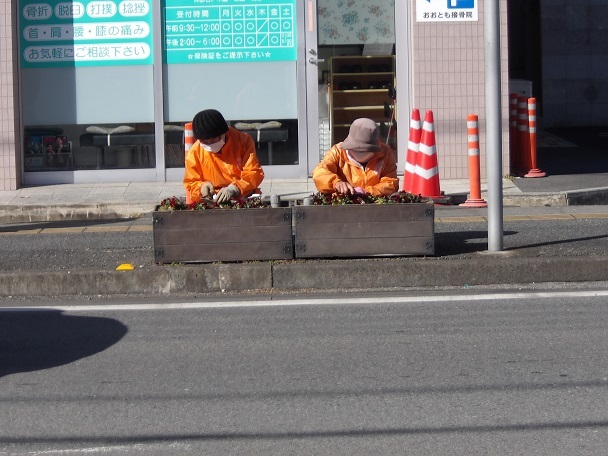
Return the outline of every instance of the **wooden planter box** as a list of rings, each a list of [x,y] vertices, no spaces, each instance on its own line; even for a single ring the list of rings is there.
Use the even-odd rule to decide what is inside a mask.
[[[293,259],[292,215],[291,208],[251,208],[247,209],[217,209],[194,211],[153,211],[154,254],[156,263],[232,261],[285,259]]]
[[[294,206],[295,246],[295,258],[395,256],[414,255],[434,255],[434,204],[430,203],[353,205],[333,206]]]

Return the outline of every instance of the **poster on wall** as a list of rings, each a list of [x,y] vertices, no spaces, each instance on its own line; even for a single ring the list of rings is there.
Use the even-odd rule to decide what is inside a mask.
[[[478,0],[416,0],[416,18],[417,22],[442,22],[473,21],[478,21]]]
[[[153,63],[151,25],[152,17],[150,0],[140,0],[44,1],[20,0],[20,40],[21,64],[23,68],[81,66],[95,66],[149,64]]]
[[[163,19],[164,31],[164,63],[209,63],[277,61],[296,60],[297,56],[296,41],[296,0],[207,0],[203,2],[196,0],[166,0]]]
[[[395,4],[394,0],[378,0],[371,2],[367,0],[318,0],[317,14],[318,18],[318,37],[320,45],[347,45],[373,43],[382,44],[391,44],[395,42],[394,21]]]

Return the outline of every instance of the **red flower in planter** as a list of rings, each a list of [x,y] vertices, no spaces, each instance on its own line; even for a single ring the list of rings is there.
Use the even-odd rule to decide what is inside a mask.
[[[312,195],[312,201],[313,205],[336,205],[359,204],[393,204],[416,203],[427,202],[426,198],[403,191],[399,191],[388,196],[375,196],[368,194],[349,195],[333,193],[334,194],[322,193],[317,193]]]
[[[233,199],[225,203],[219,204],[210,199],[204,199],[196,203],[187,204],[181,199],[173,195],[172,197],[163,199],[155,210],[161,211],[194,210],[192,211],[215,209],[231,209],[254,208],[261,208],[270,207],[270,202],[263,202],[260,197],[241,199],[243,198]]]

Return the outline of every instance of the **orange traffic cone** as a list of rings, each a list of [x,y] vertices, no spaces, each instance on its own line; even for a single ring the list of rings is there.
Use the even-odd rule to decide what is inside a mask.
[[[411,193],[415,174],[415,170],[420,142],[421,136],[421,126],[420,113],[418,109],[414,108],[411,115],[409,137],[406,159],[402,190]]]
[[[185,123],[184,134],[184,141],[185,155],[187,155],[190,149],[193,145],[195,141],[194,139],[193,132],[192,122]],[[187,189],[186,192],[186,204],[192,204],[190,193]]]
[[[442,204],[447,203],[447,198],[440,193],[439,172],[436,149],[433,112],[429,110],[426,113],[422,129],[421,139],[417,156],[412,193],[427,197],[431,199],[436,203]]]

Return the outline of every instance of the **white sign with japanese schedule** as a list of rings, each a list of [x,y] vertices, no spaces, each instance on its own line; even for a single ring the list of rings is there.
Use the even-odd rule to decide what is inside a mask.
[[[478,21],[478,0],[416,0],[416,18],[417,22],[441,22],[474,21]]]

